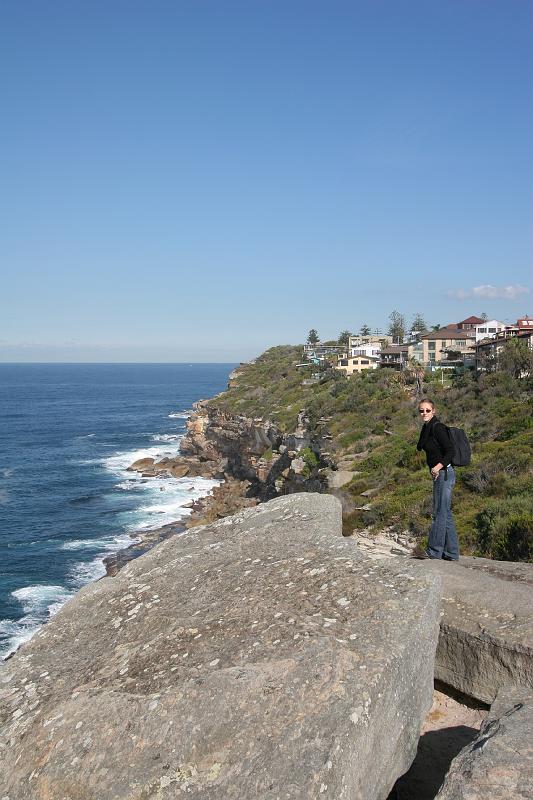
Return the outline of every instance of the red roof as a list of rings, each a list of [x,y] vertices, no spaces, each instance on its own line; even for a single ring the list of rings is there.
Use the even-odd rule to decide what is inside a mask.
[[[470,317],[458,323],[457,324],[457,325],[468,324],[476,324],[474,325],[482,324],[485,320],[475,316],[470,316]]]

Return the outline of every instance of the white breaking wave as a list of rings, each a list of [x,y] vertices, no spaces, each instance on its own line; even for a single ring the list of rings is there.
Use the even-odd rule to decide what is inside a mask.
[[[191,409],[190,411],[182,412],[173,412],[169,414],[168,413],[168,418],[188,419],[191,414],[193,413]]]
[[[127,468],[133,463],[138,460],[146,458],[153,458],[156,462],[165,457],[176,457],[179,453],[179,447],[180,441],[179,441],[165,442],[165,446],[156,446],[116,453],[115,455],[107,457],[99,462],[108,470],[124,478],[130,478],[139,474],[127,472]]]
[[[198,477],[193,478],[184,478],[150,479],[145,485],[144,497],[147,499],[138,508],[118,515],[121,522],[129,532],[151,530],[175,522],[181,518],[190,514],[190,509],[183,507],[192,501],[210,494],[215,486],[219,485],[220,481]]]
[[[183,434],[156,434],[151,437],[153,441],[160,442],[180,442],[183,437]]]
[[[70,551],[94,549],[101,550],[103,549],[114,553],[118,548],[130,545],[133,539],[128,535],[121,535],[112,537],[93,539],[88,539],[74,540],[66,542],[61,546],[61,549]]]
[[[13,591],[12,595],[22,606],[25,615],[16,621],[10,620],[0,620],[0,636],[3,641],[0,647],[0,658],[5,658],[12,653],[23,643],[29,640],[40,628],[44,622],[55,614],[74,593],[61,586],[51,585],[33,585]]]

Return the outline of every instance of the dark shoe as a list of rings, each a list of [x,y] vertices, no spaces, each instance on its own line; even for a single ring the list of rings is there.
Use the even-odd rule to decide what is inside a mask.
[[[417,548],[415,547],[412,552],[412,557],[418,559],[429,559],[433,557],[428,553],[428,551],[421,548]]]
[[[457,561],[459,560],[458,556],[457,558],[453,558],[443,554],[442,556],[442,560],[451,561]]]

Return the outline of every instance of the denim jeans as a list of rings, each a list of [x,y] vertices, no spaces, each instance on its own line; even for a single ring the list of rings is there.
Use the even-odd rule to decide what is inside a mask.
[[[433,501],[432,524],[429,534],[428,553],[434,558],[441,558],[445,556],[456,561],[459,557],[459,550],[457,534],[451,508],[451,502],[452,490],[455,483],[455,471],[450,465],[447,469],[442,469],[433,484]]]

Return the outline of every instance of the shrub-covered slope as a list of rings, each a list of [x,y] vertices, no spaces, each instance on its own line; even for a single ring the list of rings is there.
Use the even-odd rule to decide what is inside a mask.
[[[299,412],[305,409],[311,429],[338,461],[351,462],[358,473],[344,491],[354,507],[368,505],[345,516],[345,532],[360,527],[379,527],[394,525],[424,535],[429,525],[431,484],[423,455],[415,451],[419,429],[415,373],[397,373],[389,369],[372,371],[348,378],[339,372],[329,369],[319,371],[317,383],[304,384],[318,373],[315,366],[300,367],[301,347],[281,346],[270,349],[252,363],[239,368],[229,390],[211,401],[214,405],[232,412],[272,420],[286,433],[295,429]],[[477,377],[467,374],[443,386],[429,375],[424,376],[423,393],[437,402],[439,418],[448,424],[465,428],[473,447],[473,460],[469,467],[458,469],[458,480],[454,495],[454,512],[463,551],[498,559],[533,560],[533,380],[516,379],[501,371]],[[376,490],[369,504],[360,494],[369,489]]]

